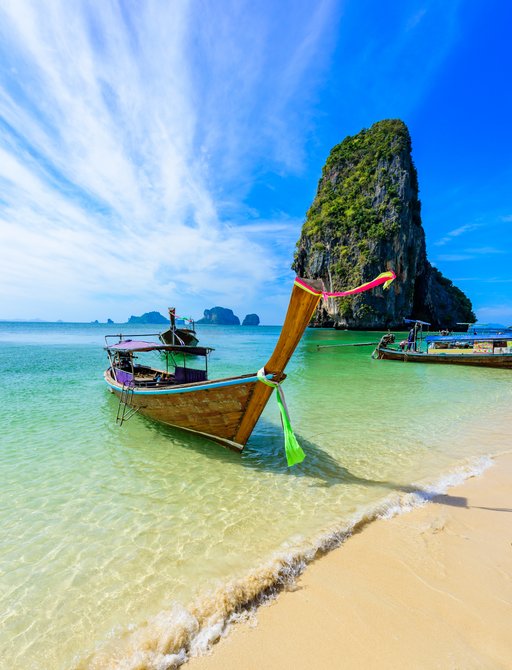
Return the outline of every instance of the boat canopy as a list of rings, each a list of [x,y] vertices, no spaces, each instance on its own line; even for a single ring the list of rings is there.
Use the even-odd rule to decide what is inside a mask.
[[[427,322],[422,321],[417,319],[404,319],[404,322],[410,324],[408,323],[430,326],[431,324]]]
[[[435,335],[430,335],[425,338],[425,342],[452,342],[485,341],[506,341],[509,337],[512,342],[512,332],[506,333],[507,332],[499,334],[495,333],[479,334],[471,334],[467,333],[459,334],[455,334],[447,336]]]
[[[475,322],[477,323],[468,324],[468,333],[478,334],[489,333],[502,333],[508,331],[508,334],[510,334],[510,329],[505,326],[501,324],[495,323],[485,323]]]
[[[206,356],[215,349],[207,347],[188,346],[180,345],[166,345],[161,343],[139,340],[130,340],[128,339],[106,346],[105,350],[116,352],[142,352],[159,351],[189,354],[199,356]]]

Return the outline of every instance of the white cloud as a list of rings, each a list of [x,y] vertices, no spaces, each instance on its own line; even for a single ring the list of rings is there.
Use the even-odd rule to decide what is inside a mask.
[[[406,24],[406,31],[411,31],[415,29],[421,22],[427,14],[427,8],[421,8],[412,15],[408,20]]]
[[[437,246],[442,246],[448,243],[454,239],[479,228],[484,224],[476,223],[474,224],[466,224],[455,229],[449,232],[441,239],[434,243]]]
[[[480,247],[464,249],[466,250],[464,251],[470,254],[485,255],[502,254],[507,253],[507,250],[489,246],[483,246],[485,247]]]
[[[441,254],[437,256],[437,261],[443,261],[447,262],[458,261],[468,260],[474,257],[468,254]]]
[[[467,248],[460,253],[444,254],[439,254],[436,258],[440,261],[460,261],[469,260],[479,256],[502,254],[507,253],[507,250],[489,246],[485,246],[481,247]]]
[[[138,306],[166,306],[173,293],[197,311],[215,299],[233,306],[233,286],[246,297],[281,277],[285,257],[288,271],[300,223],[281,214],[261,222],[256,212],[248,222],[243,200],[262,156],[277,170],[300,170],[302,145],[297,139],[307,125],[306,103],[302,122],[294,108],[298,96],[309,96],[328,53],[324,43],[331,26],[335,2],[320,1],[307,22],[288,16],[290,7],[275,9],[290,20],[293,30],[284,31],[273,15],[248,3],[204,3],[200,15],[192,3],[157,1],[139,5],[131,18],[125,4],[42,2],[5,3],[0,10],[0,235],[4,261],[0,268],[1,317],[96,318],[105,305],[117,311],[103,315],[119,319]]]
[[[478,321],[487,322],[497,322],[507,326],[512,324],[512,307],[508,304],[498,304],[496,305],[490,305],[478,308],[476,311]]]

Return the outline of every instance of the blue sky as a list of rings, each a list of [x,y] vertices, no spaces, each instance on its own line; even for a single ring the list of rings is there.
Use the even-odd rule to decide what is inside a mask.
[[[509,46],[512,3],[503,1],[325,0],[242,1],[238,0],[55,1],[18,0],[0,5],[0,318],[35,318],[85,321],[126,320],[129,315],[176,305],[178,313],[199,317],[205,308],[220,305],[232,308],[240,317],[255,311],[267,325],[282,322],[293,277],[290,267],[296,242],[330,148],[347,137],[383,118],[402,118],[411,131],[429,259],[470,297],[480,320],[512,323],[512,54]]]

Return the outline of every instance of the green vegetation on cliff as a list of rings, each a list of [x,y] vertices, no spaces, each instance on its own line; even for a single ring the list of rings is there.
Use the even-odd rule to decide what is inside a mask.
[[[403,325],[403,318],[414,316],[446,327],[458,321],[469,321],[474,317],[469,299],[427,261],[425,238],[421,220],[421,207],[418,195],[418,176],[412,159],[410,135],[406,125],[399,119],[381,121],[351,137],[347,137],[331,151],[322,172],[316,196],[308,212],[297,246],[293,268],[300,276],[322,279],[329,292],[342,290],[370,280],[385,269],[393,269],[398,277],[390,291],[378,290],[354,296],[330,300],[316,313],[315,324],[359,328],[378,328]]]
[[[360,239],[383,239],[396,232],[401,208],[398,174],[393,174],[392,165],[397,156],[411,153],[411,141],[407,127],[401,120],[384,120],[354,136],[345,138],[342,142],[333,148],[323,169],[317,195],[308,212],[303,234],[315,237],[325,232],[341,234],[356,229]],[[416,172],[413,166],[411,173],[417,186]]]

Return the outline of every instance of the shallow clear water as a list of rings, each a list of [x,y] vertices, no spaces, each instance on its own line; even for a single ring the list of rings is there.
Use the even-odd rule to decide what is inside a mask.
[[[258,592],[287,560],[329,534],[343,528],[405,492],[432,483],[457,466],[489,452],[488,437],[508,410],[512,396],[509,371],[415,364],[371,360],[372,346],[317,350],[317,344],[378,340],[377,334],[313,330],[306,333],[288,369],[284,387],[295,431],[308,457],[301,466],[286,468],[277,406],[273,397],[241,457],[203,438],[164,427],[136,415],[121,427],[115,425],[117,401],[107,390],[101,376],[106,363],[102,336],[114,329],[92,324],[4,324],[0,325],[0,474],[0,657],[8,668],[59,670],[77,665],[84,668],[165,668],[173,661],[167,654],[194,635],[196,624],[220,620],[228,611],[225,585],[235,579],[246,585],[245,597]],[[198,329],[201,344],[215,346],[210,365],[210,378],[256,371],[266,362],[276,341],[279,328],[203,327]],[[508,448],[506,432],[496,433],[494,452]]]

